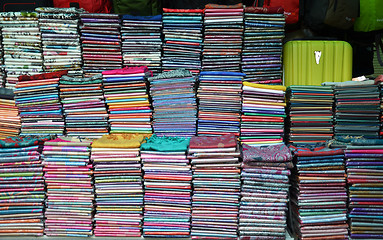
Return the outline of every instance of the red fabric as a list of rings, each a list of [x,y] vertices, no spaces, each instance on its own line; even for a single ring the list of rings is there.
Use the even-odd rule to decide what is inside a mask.
[[[265,0],[264,3],[263,7],[269,8],[272,7],[282,7],[284,10],[284,14],[286,17],[286,24],[293,24],[298,22],[299,18],[299,0]]]
[[[232,5],[228,5],[212,4],[207,4],[205,5],[205,9],[243,9],[243,4],[241,3],[237,3],[239,4]]]
[[[78,3],[80,8],[84,8],[87,12],[92,13],[110,13],[112,9],[112,4],[110,0],[53,0],[54,7],[61,8],[69,8],[71,3]]]
[[[268,13],[273,14],[280,13],[284,13],[284,11],[283,7],[268,7],[268,8],[249,6],[251,7],[246,7],[245,10],[246,13],[262,13],[266,14]]]
[[[228,135],[216,136],[218,137],[208,136],[195,136],[190,139],[189,148],[193,149],[194,148],[227,148],[236,147],[237,145],[237,138],[232,134],[226,134]]]
[[[21,81],[40,80],[56,78],[59,78],[64,75],[66,75],[68,74],[68,70],[63,70],[54,72],[40,74],[34,75],[22,75],[18,77],[18,80]]]
[[[203,9],[177,9],[163,8],[163,12],[170,13],[203,13]]]

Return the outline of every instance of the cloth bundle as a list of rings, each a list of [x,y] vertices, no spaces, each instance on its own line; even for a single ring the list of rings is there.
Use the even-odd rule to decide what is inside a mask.
[[[145,66],[139,67],[126,67],[122,69],[118,69],[102,72],[103,76],[104,94],[105,100],[108,107],[110,128],[110,133],[152,133],[151,119],[152,113],[147,87],[147,77],[152,76],[152,72]]]
[[[92,180],[92,165],[90,162],[90,149],[91,141],[79,138],[62,137],[49,141],[45,142],[43,150],[43,161],[45,176],[44,174],[47,191],[47,195],[45,217],[45,235],[55,237],[60,236],[65,237],[69,236],[74,237],[87,237],[93,234],[92,216],[93,212],[93,204],[94,196]]]
[[[141,158],[143,163],[145,192],[144,203],[144,214],[143,237],[162,237],[188,237],[190,233],[191,195],[191,182],[192,178],[191,167],[189,161],[186,157],[186,153],[189,143],[189,139],[176,137],[162,137],[154,135],[141,145]]]
[[[241,126],[240,142],[253,146],[260,145],[279,144],[283,142],[284,132],[284,120],[286,116],[285,111],[285,95],[286,87],[282,86],[274,86],[268,85],[245,82],[243,84]]]
[[[242,51],[242,64],[241,66],[242,72],[246,74],[246,81],[265,84],[282,84],[282,41],[284,37],[285,18],[283,14],[283,9],[279,9],[276,11],[269,11],[265,13],[263,9],[259,9],[252,7],[245,7],[244,22],[245,27],[244,32],[244,45]]]
[[[169,71],[181,68],[187,69],[197,76],[201,69],[201,56],[203,36],[202,37],[203,21],[203,9],[189,9],[185,10],[181,9],[173,9],[163,8],[163,25],[164,41],[163,48],[162,67],[163,71]]]
[[[333,125],[333,112],[334,94],[332,88],[328,86],[312,86],[294,85],[288,87],[288,100],[289,104],[288,109],[288,115],[289,133],[288,142],[296,144],[314,144],[319,142],[322,143],[332,138],[334,134]]]
[[[68,70],[68,75],[82,77],[83,73],[82,68],[82,58],[80,42],[80,36],[78,31],[79,13],[83,12],[83,9],[69,8],[61,8],[41,7],[35,9],[39,14],[39,25],[41,34],[44,64],[43,62],[45,72],[51,72],[61,70]]]
[[[188,153],[188,157],[191,161],[193,172],[192,220],[192,224],[191,235],[192,239],[237,239],[239,201],[240,195],[240,166],[239,161],[240,153],[237,140],[234,134],[214,137],[206,136],[191,137]]]
[[[156,134],[160,136],[175,136],[188,137],[196,135],[197,107],[195,92],[195,83],[196,79],[189,70],[181,69],[172,71],[162,73],[154,77],[149,78],[150,86],[150,94],[152,99],[153,111],[153,129]]]
[[[118,14],[92,13],[80,13],[81,26],[80,29],[83,54],[83,68],[85,77],[89,77],[95,74],[101,73],[102,71],[122,68],[121,38],[120,33],[120,20]]]
[[[202,71],[227,71],[240,72],[241,68],[241,55],[243,39],[243,7],[241,3],[236,5],[207,5],[204,12],[204,33],[203,48]]]
[[[157,74],[161,72],[161,60],[162,38],[161,39],[162,31],[162,15],[150,16],[142,16],[122,15],[122,21],[121,32],[122,44],[123,66],[133,67],[136,66],[147,66],[152,72]]]
[[[14,95],[14,94],[13,90],[5,88],[0,88],[0,139],[13,136],[18,136],[20,131],[21,125],[21,121],[19,116],[18,115],[18,109],[15,104]]]
[[[94,235],[97,237],[141,237],[143,208],[143,190],[142,183],[141,162],[139,148],[145,137],[151,135],[137,134],[110,134],[93,141],[91,152],[91,158],[94,164],[94,177],[96,198],[95,200],[96,212],[94,218],[95,222]]]
[[[92,138],[98,138],[108,133],[108,115],[103,94],[102,83],[102,74],[98,74],[88,78],[80,78],[65,76],[60,77],[60,96],[65,116],[66,136],[86,136]]]
[[[14,91],[16,104],[19,109],[22,124],[21,125],[21,135],[64,135],[64,119],[62,111],[62,107],[59,96],[59,80],[63,75],[67,74],[67,70],[62,70],[56,72],[40,74],[31,76],[23,75],[18,78],[19,80]]]
[[[230,133],[239,135],[240,127],[241,100],[242,86],[242,81],[245,75],[245,74],[234,72],[201,72],[199,78],[199,85],[197,97],[199,101],[198,124],[198,135],[210,136],[226,134]]]
[[[283,144],[279,144],[268,146],[250,146],[244,143],[242,152],[243,158],[241,177],[242,181],[241,192],[241,199],[239,215],[239,231],[240,239],[285,239],[287,225],[286,218],[289,188],[290,186],[289,181],[290,169],[292,166],[292,156],[290,151],[287,146]]]
[[[43,72],[43,62],[42,51],[41,34],[38,23],[39,14],[35,12],[2,12],[0,15],[0,22],[2,29],[2,39],[6,77],[5,88],[14,88],[20,75],[34,75]]]

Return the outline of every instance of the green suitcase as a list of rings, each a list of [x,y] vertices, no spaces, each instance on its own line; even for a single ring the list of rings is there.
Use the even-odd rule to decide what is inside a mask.
[[[324,82],[340,82],[352,80],[352,56],[353,52],[350,44],[344,41],[333,41],[311,40],[294,40],[286,43],[283,47],[283,72],[284,84],[285,86],[296,85],[319,85]]]

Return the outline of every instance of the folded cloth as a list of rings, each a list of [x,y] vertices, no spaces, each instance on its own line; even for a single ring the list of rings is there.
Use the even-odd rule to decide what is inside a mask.
[[[198,149],[205,148],[225,148],[236,147],[237,145],[237,140],[235,135],[233,134],[230,134],[226,135],[215,137],[198,136],[191,138],[190,143],[190,148],[194,148]]]
[[[290,149],[284,144],[279,144],[267,146],[250,146],[246,144],[243,144],[243,160],[244,162],[257,161],[280,162],[284,162],[291,161],[292,159],[292,155]]]
[[[162,20],[162,15],[148,16],[135,16],[126,14],[122,16],[122,20],[132,20],[149,21],[158,21]]]
[[[62,71],[58,71],[49,73],[38,74],[30,76],[31,75],[22,75],[18,77],[18,80],[21,81],[40,80],[56,78],[59,78],[64,75],[66,75],[68,74],[68,70],[60,70]]]
[[[190,138],[170,137],[160,137],[155,134],[154,134],[144,143],[141,146],[141,150],[152,151],[170,152],[181,151],[186,151],[188,148],[190,140]]]
[[[271,14],[277,14],[284,13],[284,11],[283,7],[264,7],[266,8],[250,6],[249,7],[245,7],[244,11],[247,13],[254,13]]]
[[[121,134],[114,134],[104,135],[100,138],[93,141],[92,146],[94,148],[139,148],[144,140],[147,138],[151,137],[152,134],[145,134],[133,133],[131,134],[123,133]]]

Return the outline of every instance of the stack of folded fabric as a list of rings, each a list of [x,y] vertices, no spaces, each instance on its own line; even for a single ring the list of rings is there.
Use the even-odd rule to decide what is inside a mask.
[[[40,7],[35,9],[39,14],[39,25],[41,33],[42,45],[43,49],[44,69],[45,72],[49,72],[67,69],[68,71],[68,75],[81,77],[83,73],[82,68],[82,59],[80,41],[80,36],[78,31],[79,13],[83,12],[83,9],[71,8]]]
[[[240,72],[242,43],[243,27],[243,4],[231,5],[226,5],[208,4],[205,6],[204,21],[204,33],[203,50],[202,71],[233,71]]]
[[[188,153],[188,157],[191,161],[193,172],[192,220],[192,224],[191,235],[193,239],[237,239],[238,215],[240,192],[240,166],[239,162],[240,152],[235,134],[213,137],[205,136],[191,137]]]
[[[291,211],[292,215],[291,222],[294,236],[300,239],[348,239],[347,208],[347,199],[346,178],[343,149],[338,148],[332,149],[325,147],[316,147],[310,148],[289,146],[294,153],[294,163],[296,166],[292,179],[291,198]]]
[[[147,87],[147,77],[152,76],[152,72],[145,66],[139,67],[126,67],[122,69],[118,69],[102,72],[103,76],[104,94],[106,103],[108,107],[109,113],[110,133],[152,133],[151,118],[152,114],[151,105],[149,99]]]
[[[162,73],[148,79],[150,83],[150,93],[153,103],[153,129],[156,134],[160,136],[179,136],[188,137],[196,135],[197,107],[194,88],[196,79],[189,70],[182,69]]]
[[[2,42],[2,35],[0,35],[0,88],[4,88],[5,82],[5,76],[4,61],[4,48]],[[2,25],[0,22],[0,30],[1,32]]]
[[[19,109],[22,124],[21,125],[21,135],[64,135],[64,119],[62,111],[62,106],[59,97],[59,91],[58,89],[60,76],[67,74],[67,70],[63,70],[55,72],[35,75],[31,76],[27,75],[20,76],[14,92],[15,96],[16,105]]]
[[[118,14],[92,13],[80,13],[81,25],[80,29],[81,33],[81,38],[83,54],[83,68],[85,76],[88,77],[95,74],[101,73],[102,71],[116,69],[122,67],[121,41],[120,30],[120,20]]]
[[[247,74],[245,81],[268,84],[282,84],[282,62],[281,58],[282,54],[282,42],[284,35],[285,18],[283,14],[283,8],[277,8],[273,9],[253,7],[245,7],[244,22],[245,27],[244,34],[244,46],[242,52],[242,72]]]
[[[334,94],[331,86],[308,86],[294,85],[289,87],[288,88],[288,119],[289,135],[288,139],[290,143],[301,144],[323,143],[332,138],[334,134],[333,125],[333,112]]]
[[[380,125],[380,103],[379,90],[377,85],[374,85],[374,80],[369,80],[361,82],[353,81],[339,83],[335,83],[334,91],[335,93],[335,121],[334,132],[335,136],[365,136],[371,138],[378,138]]]
[[[380,93],[380,130],[379,135],[382,139],[383,135],[383,83],[382,81],[379,85]]]
[[[347,177],[349,193],[349,211],[350,235],[351,239],[381,239],[383,236],[383,222],[382,218],[383,214],[383,172],[382,168],[383,150],[383,139],[366,139],[358,137],[353,139],[349,137],[344,137],[345,138],[341,140],[347,144],[345,152],[347,171]]]
[[[198,74],[201,69],[201,58],[203,35],[202,37],[203,19],[203,9],[173,9],[163,8],[163,27],[164,39],[162,63],[162,67],[163,71],[171,71],[180,68],[184,68],[191,71],[194,74]]]
[[[245,82],[243,84],[241,130],[240,139],[242,143],[245,143],[251,146],[258,145],[262,145],[279,144],[283,142],[284,130],[285,106],[286,106],[285,99],[285,95],[286,87],[282,86],[275,86]]]
[[[108,133],[108,116],[104,99],[102,87],[102,74],[98,74],[88,78],[82,78],[63,76],[60,79],[60,96],[63,107],[65,118],[66,136],[85,136],[91,138],[98,138]]]
[[[1,194],[0,201],[0,238],[7,236],[43,236],[44,222],[44,208],[45,194],[42,163],[40,155],[43,142],[49,139],[30,137],[10,137],[0,141],[0,190]]]
[[[8,137],[15,136],[19,135],[21,124],[20,118],[18,115],[18,109],[15,104],[14,95],[14,93],[12,89],[2,88],[0,88],[0,139],[2,139]]]
[[[141,16],[123,15],[122,18],[121,34],[122,42],[123,65],[128,67],[141,66],[147,66],[152,72],[157,74],[161,72],[161,58],[162,40],[161,36],[162,24],[162,15],[150,16]]]
[[[112,134],[105,135],[101,138],[93,141],[91,158],[94,164],[94,176],[96,199],[96,206],[94,235],[97,237],[104,237],[108,236],[117,237],[141,237],[143,205],[143,194],[140,153],[139,149],[146,136],[143,134]]]
[[[145,192],[144,203],[144,214],[143,237],[162,237],[189,237],[190,233],[191,199],[191,182],[192,178],[191,167],[189,161],[186,157],[186,153],[190,139],[186,138],[172,137],[161,137],[154,135],[141,145],[141,158],[143,163]]]
[[[4,55],[4,63],[6,74],[6,82],[5,87],[10,88],[14,88],[20,75],[34,75],[43,72],[43,61],[41,43],[41,35],[38,23],[38,13],[34,12],[2,12],[0,15],[0,21],[2,28],[2,40]]]
[[[250,146],[243,143],[243,158],[241,178],[243,183],[241,189],[241,197],[239,220],[239,234],[242,239],[285,239],[287,224],[286,218],[289,188],[290,186],[289,182],[290,168],[292,168],[292,156],[288,147],[284,143],[265,147],[263,146]]]
[[[198,135],[210,136],[234,133],[233,134],[239,135],[240,127],[241,99],[242,85],[242,81],[245,75],[237,72],[201,72],[199,78],[198,98],[199,102],[198,123]]]
[[[45,217],[45,234],[52,237],[59,236],[87,237],[92,235],[92,222],[93,204],[94,196],[92,180],[92,166],[90,163],[90,149],[91,141],[79,138],[62,137],[57,139],[45,142],[43,152],[43,161],[47,191],[47,195]]]

